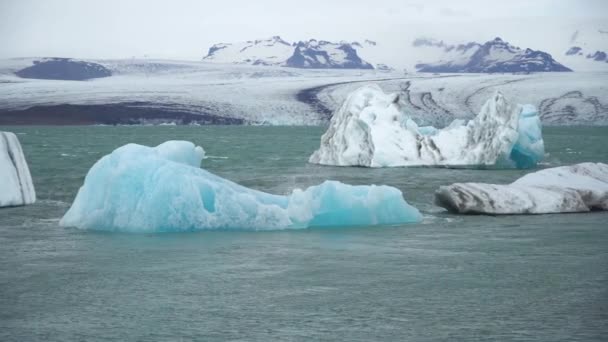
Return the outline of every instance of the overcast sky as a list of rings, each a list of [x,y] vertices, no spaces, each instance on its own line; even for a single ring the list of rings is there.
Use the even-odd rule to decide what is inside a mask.
[[[249,40],[277,35],[291,41],[312,38],[331,40],[356,40],[368,38],[383,41],[410,43],[413,37],[423,36],[451,40],[481,40],[500,35],[521,44],[534,44],[533,39],[548,41],[563,39],[560,35],[577,26],[592,22],[591,27],[608,30],[608,1],[600,0],[515,0],[493,1],[472,0],[468,1],[340,0],[314,0],[300,1],[278,0],[218,0],[214,1],[190,0],[0,0],[0,57],[51,56],[102,58],[120,58],[146,55],[177,58],[201,58],[212,43]]]

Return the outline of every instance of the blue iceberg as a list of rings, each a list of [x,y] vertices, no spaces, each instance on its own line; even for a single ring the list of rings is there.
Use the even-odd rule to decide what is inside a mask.
[[[204,155],[204,150],[187,141],[170,141],[153,148],[134,144],[125,145],[100,159],[90,170],[71,207],[61,220],[60,225],[97,230],[133,232],[171,232],[228,229],[255,230],[290,229],[319,227],[386,225],[419,222],[422,218],[420,212],[405,201],[400,190],[387,186],[353,186],[330,180],[302,191],[297,189],[287,196],[269,194],[244,187],[199,168]]]
[[[542,135],[542,124],[536,108],[531,105],[523,105],[521,111],[518,123],[518,138],[512,149],[510,156],[510,160],[514,163],[517,168],[532,168],[543,159],[545,154],[544,143]]]

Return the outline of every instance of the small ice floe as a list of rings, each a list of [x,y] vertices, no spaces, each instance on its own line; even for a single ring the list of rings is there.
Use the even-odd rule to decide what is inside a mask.
[[[534,214],[557,213],[586,212],[593,210],[608,210],[608,165],[601,163],[582,163],[576,165],[551,168],[528,174],[508,185],[503,185],[479,183],[457,183],[447,186],[440,187],[435,194],[435,203],[453,212],[467,214]]]

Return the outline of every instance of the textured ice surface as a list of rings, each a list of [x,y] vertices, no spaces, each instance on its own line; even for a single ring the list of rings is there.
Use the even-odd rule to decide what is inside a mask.
[[[542,136],[542,125],[535,107],[530,105],[524,105],[520,114],[518,125],[518,138],[510,154],[510,158],[518,168],[529,168],[534,166],[543,159],[545,153],[544,146],[544,142]]]
[[[90,170],[71,207],[61,221],[61,225],[89,229],[134,232],[154,232],[187,231],[213,229],[239,229],[260,230],[317,227],[383,225],[416,222],[422,218],[419,211],[406,203],[399,189],[386,186],[353,186],[331,181],[303,190],[296,189],[288,196],[274,195],[247,188],[213,174],[198,167],[204,155],[203,149],[185,141],[170,141],[153,148],[134,144],[125,145],[99,160]]]
[[[328,129],[321,139],[321,146],[310,158],[311,163],[330,165],[379,167],[430,165],[463,166],[484,166],[497,165],[503,167],[531,167],[544,157],[544,150],[540,121],[533,106],[522,106],[509,103],[502,94],[497,92],[486,102],[477,116],[466,124],[461,120],[457,120],[444,129],[439,130],[431,126],[418,127],[406,113],[409,108],[403,106],[398,94],[385,94],[377,85],[369,85],[354,91],[334,114]]]
[[[0,132],[0,207],[11,206],[19,206],[34,203],[36,199],[36,196],[29,169],[20,144],[15,134],[8,132]]]
[[[538,109],[543,123],[554,125],[608,125],[608,87],[605,88],[606,72],[578,73],[539,73],[527,75],[484,74],[442,75],[422,74],[404,76],[402,72],[385,73],[374,70],[298,69],[270,66],[266,67],[152,59],[86,60],[88,62],[100,64],[111,70],[112,76],[81,82],[23,79],[13,73],[43,58],[0,59],[0,111],[19,111],[34,107],[69,105],[136,105],[132,108],[164,112],[179,111],[191,114],[211,114],[224,118],[252,124],[285,125],[316,125],[326,123],[328,118],[324,108],[335,110],[341,105],[348,94],[361,85],[361,81],[378,81],[386,91],[392,92],[401,90],[405,83],[409,84],[409,95],[401,99],[408,103],[408,114],[422,126],[445,127],[455,119],[471,119],[495,90],[499,90],[508,98],[535,105]],[[420,59],[402,55],[392,55],[390,65],[397,65],[407,57],[413,63]],[[325,85],[329,86],[304,97],[299,96],[300,91]],[[364,60],[377,61],[373,53],[362,55]],[[155,119],[141,119],[142,124],[159,124]],[[376,47],[357,48],[358,52],[372,52]],[[185,122],[173,115],[164,121]],[[312,106],[297,99],[315,102]],[[381,79],[407,77],[407,79],[381,80]]]
[[[551,168],[529,174],[508,185],[501,185],[478,183],[457,183],[447,186],[440,187],[435,194],[435,203],[451,211],[459,213],[516,214],[536,214],[551,213],[584,212],[594,209],[601,210],[608,210],[608,165],[600,163],[582,163],[576,165]]]
[[[393,80],[379,82],[385,92],[403,92],[401,99],[407,106],[407,114],[421,126],[432,125],[438,127],[446,127],[456,119],[472,119],[487,100],[498,90],[508,99],[514,99],[523,104],[529,103],[537,107],[542,123],[552,125],[608,125],[608,88],[604,86],[608,74],[604,72],[540,73],[526,75],[482,74],[465,74],[452,76],[423,74],[423,77],[413,77],[407,80]],[[338,109],[350,93],[360,87],[361,83],[345,83],[324,88],[318,95],[321,104],[333,111]]]
[[[89,62],[99,64],[111,70],[112,77],[97,78],[84,82],[24,79],[18,77],[13,73],[30,65],[39,58],[0,60],[0,83],[2,87],[0,94],[0,111],[22,111],[28,108],[67,105],[77,105],[98,106],[113,105],[141,110],[145,117],[134,120],[145,125],[166,122],[187,123],[179,113],[198,116],[203,120],[208,115],[250,124],[281,125],[316,125],[326,122],[325,114],[314,110],[310,105],[297,99],[298,93],[302,90],[336,82],[358,81],[380,77],[387,78],[385,73],[379,75],[373,70],[318,70],[238,65],[224,65],[202,62],[138,59],[114,60],[85,60]],[[102,116],[96,119],[99,123],[114,124],[108,118]],[[165,113],[165,119],[154,119],[153,112]],[[50,113],[47,120],[56,120]],[[16,117],[25,120],[18,112]],[[4,118],[4,123],[13,123]],[[145,112],[149,108],[150,118]],[[127,115],[133,115],[131,110]]]

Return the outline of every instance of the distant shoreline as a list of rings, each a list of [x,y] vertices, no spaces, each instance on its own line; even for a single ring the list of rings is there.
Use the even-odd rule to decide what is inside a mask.
[[[126,103],[100,104],[65,104],[42,106],[34,106],[26,109],[10,110],[4,109],[0,110],[0,125],[129,125],[175,123],[185,125],[193,124],[208,125],[241,125],[247,123],[242,119],[218,116],[197,108],[189,109],[172,105],[157,104],[144,102],[130,102]]]

